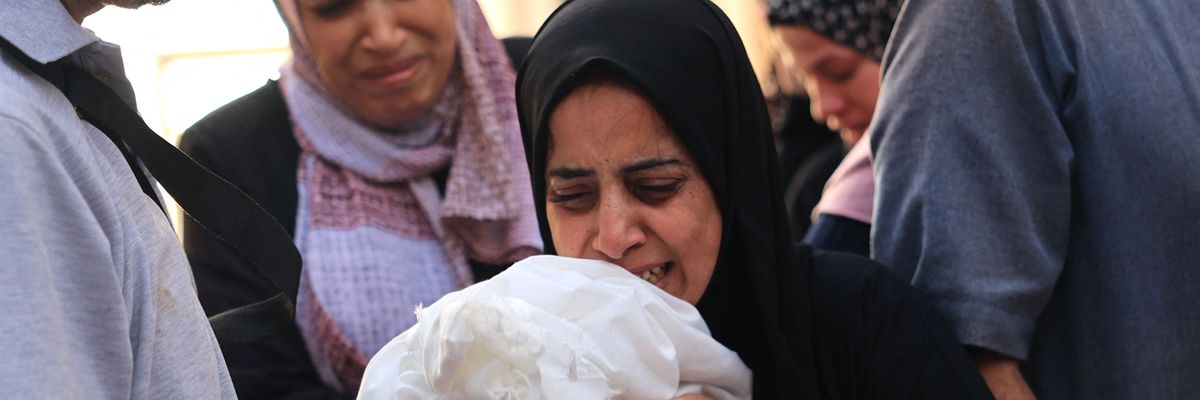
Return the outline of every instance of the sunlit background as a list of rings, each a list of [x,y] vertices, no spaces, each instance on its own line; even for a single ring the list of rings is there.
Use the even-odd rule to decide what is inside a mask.
[[[288,34],[271,0],[174,0],[165,5],[129,10],[109,6],[86,19],[83,24],[103,39],[122,46],[126,71],[134,87],[139,110],[149,126],[174,144],[184,130],[211,111],[257,88],[267,81],[278,77],[278,69],[287,57]],[[497,38],[513,36],[532,36],[562,0],[478,0]],[[769,45],[763,6],[761,0],[715,0],[734,21],[761,78],[769,59]]]

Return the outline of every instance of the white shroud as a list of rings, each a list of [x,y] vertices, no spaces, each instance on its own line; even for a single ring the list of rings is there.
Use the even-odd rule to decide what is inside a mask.
[[[358,399],[645,399],[662,400],[688,393],[703,393],[716,399],[745,399],[751,396],[751,373],[734,352],[715,341],[695,308],[609,262],[537,255],[517,263],[495,278],[447,295],[430,306],[416,310],[418,323],[387,344],[368,364]]]

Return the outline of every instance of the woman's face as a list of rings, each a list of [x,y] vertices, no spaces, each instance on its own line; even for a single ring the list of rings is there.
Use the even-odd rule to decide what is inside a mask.
[[[811,99],[811,111],[814,119],[823,122],[832,129],[840,132],[844,141],[849,145],[856,143],[869,126],[877,102],[880,85],[880,63],[865,57],[855,50],[832,41],[806,28],[795,26],[782,26],[776,29],[793,56],[795,65],[803,74],[804,85]]]
[[[456,23],[454,10],[450,0],[298,0],[299,14],[318,72],[333,95],[347,105],[356,116],[382,128],[396,128],[430,111],[439,100],[456,60]]]
[[[604,80],[576,88],[553,111],[550,121],[551,132],[547,155],[545,207],[552,238],[560,256],[603,260],[616,264],[681,299],[696,304],[705,290],[714,270],[721,241],[722,221],[712,190],[693,159],[651,104],[637,92],[623,84]]]

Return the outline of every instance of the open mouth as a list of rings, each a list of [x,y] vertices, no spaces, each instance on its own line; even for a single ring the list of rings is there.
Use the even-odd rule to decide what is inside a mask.
[[[650,269],[642,273],[640,278],[652,284],[657,284],[673,266],[672,262],[668,262]]]

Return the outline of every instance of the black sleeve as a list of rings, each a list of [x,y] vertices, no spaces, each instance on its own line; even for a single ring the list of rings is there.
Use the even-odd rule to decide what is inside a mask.
[[[827,394],[834,398],[877,399],[992,399],[991,393],[964,348],[955,341],[946,324],[917,292],[882,266],[865,258],[842,253],[818,252],[814,269],[814,315],[819,322],[815,327],[819,362],[837,373],[826,373],[826,382],[834,382]]]
[[[293,234],[297,197],[295,176],[299,150],[291,131],[290,121],[277,84],[270,82],[258,90],[215,111],[187,130],[181,138],[180,148],[197,162],[236,186],[265,208],[289,233]],[[235,341],[221,341],[222,351],[238,397],[246,399],[341,399],[349,397],[323,385],[313,366],[296,325],[285,317],[283,321],[246,323],[255,334]],[[200,301],[208,316],[270,299],[281,291],[229,246],[218,240],[189,218],[185,218],[183,233],[184,248],[192,268]]]
[[[285,189],[289,178],[295,194],[295,160],[288,166],[279,164],[288,162],[277,153],[288,151],[268,143],[282,134],[290,135],[290,124],[277,85],[272,82],[260,89],[213,112],[187,130],[181,138],[180,149],[198,163],[236,186],[265,208],[291,233],[294,229],[295,195],[291,201],[290,216],[287,207],[279,207],[277,203],[287,203],[277,193]],[[183,233],[184,248],[192,267],[201,304],[210,317],[230,309],[268,299],[279,292],[270,281],[242,258],[233,248],[218,240],[190,218],[185,217]]]
[[[804,242],[817,249],[850,253],[869,257],[870,245],[870,224],[842,216],[829,214],[820,214],[815,224],[811,226],[804,238]]]
[[[278,289],[233,249],[210,234],[192,219],[185,216],[183,230],[183,246],[191,265],[199,299],[207,315],[212,316],[234,308],[264,300],[279,293]]]
[[[812,224],[811,213],[821,198],[825,185],[844,157],[846,152],[840,140],[835,138],[837,142],[830,142],[815,150],[799,166],[790,176],[784,199],[786,205],[795,242],[800,242]]]

